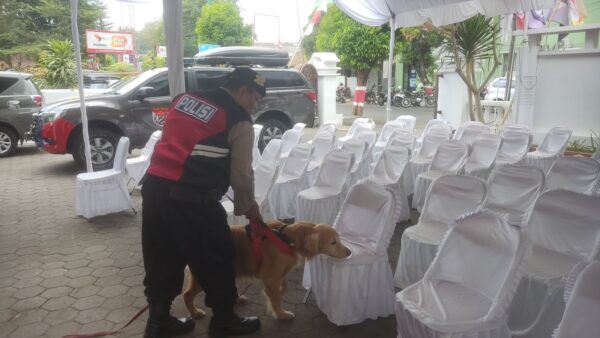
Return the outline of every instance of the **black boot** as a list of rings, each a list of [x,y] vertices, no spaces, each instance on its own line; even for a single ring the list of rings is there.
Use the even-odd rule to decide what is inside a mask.
[[[170,315],[170,304],[158,303],[149,303],[149,310],[150,312],[145,331],[144,338],[162,338],[178,336],[191,332],[195,326],[195,322],[190,318],[186,318],[178,319]]]
[[[218,319],[213,316],[209,324],[209,337],[221,337],[245,335],[258,331],[260,328],[260,320],[256,317],[240,317],[236,315],[227,320],[222,320]]]

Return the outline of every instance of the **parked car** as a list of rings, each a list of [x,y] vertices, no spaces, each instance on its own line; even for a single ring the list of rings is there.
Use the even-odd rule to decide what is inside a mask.
[[[102,89],[109,88],[119,81],[121,81],[121,77],[113,74],[101,72],[96,72],[84,71],[83,78],[84,88],[95,89]]]
[[[485,96],[485,100],[502,101],[505,99],[507,81],[506,77],[498,77],[493,80],[488,86]],[[515,79],[513,79],[511,83],[511,98],[514,97],[515,87]]]
[[[0,157],[6,157],[11,155],[15,152],[19,141],[22,142],[31,138],[32,115],[40,110],[44,100],[40,91],[32,81],[32,74],[9,71],[0,72]]]
[[[142,147],[148,139],[153,131],[162,127],[170,104],[169,87],[166,67],[142,73],[128,80],[119,83],[102,95],[86,98],[86,103],[93,165],[95,169],[109,168],[112,164],[118,140],[121,136],[129,137],[132,148]],[[253,120],[264,126],[258,143],[262,147],[272,139],[281,137],[283,132],[299,122],[312,126],[315,118],[316,96],[315,91],[301,73],[293,69],[261,68],[253,68],[267,80],[267,94],[256,109]],[[36,126],[41,126],[43,147],[48,153],[61,154],[70,153],[79,165],[85,164],[83,137],[80,116],[80,104],[78,98],[59,102],[45,107],[36,118]],[[186,90],[193,91],[217,88],[225,82],[226,76],[234,68],[214,67],[204,67],[184,68]]]

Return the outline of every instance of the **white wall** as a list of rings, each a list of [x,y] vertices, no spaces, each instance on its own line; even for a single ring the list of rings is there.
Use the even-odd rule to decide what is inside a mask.
[[[438,103],[438,110],[442,111],[441,118],[450,122],[454,130],[464,121],[469,120],[468,110],[468,91],[466,85],[457,73],[453,71],[440,72],[444,76],[439,78]]]

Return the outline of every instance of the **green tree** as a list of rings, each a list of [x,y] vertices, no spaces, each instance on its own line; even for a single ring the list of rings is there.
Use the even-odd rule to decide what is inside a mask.
[[[481,106],[479,93],[484,89],[486,85],[494,74],[497,67],[501,64],[498,58],[497,52],[498,40],[500,29],[498,23],[495,18],[479,15],[471,18],[465,21],[447,26],[443,30],[445,40],[443,45],[444,49],[452,58],[456,66],[456,71],[467,86],[469,93],[469,111],[471,120],[484,121]],[[482,65],[485,63],[491,64],[491,68],[487,70],[488,74],[484,76],[485,80],[480,83],[477,82],[477,78],[475,72],[476,65]]]
[[[165,45],[166,41],[164,31],[164,24],[162,19],[146,23],[141,31],[137,32],[135,36],[136,46],[136,51],[141,54],[145,54],[151,51],[156,51],[157,46]]]
[[[198,51],[198,46],[197,41],[198,41],[195,30],[196,24],[201,14],[202,7],[206,4],[206,0],[183,0],[182,6],[183,8],[183,34],[184,52],[184,56],[189,57],[195,55]]]
[[[49,88],[72,88],[76,86],[76,68],[74,58],[73,43],[69,40],[50,40],[47,45],[44,51],[42,51],[39,57],[39,66],[45,70],[45,74],[40,85]]]
[[[197,43],[204,43],[217,44],[222,46],[245,45],[252,45],[252,27],[244,24],[240,14],[239,9],[233,1],[229,0],[217,0],[202,7],[201,15],[196,24]]]
[[[404,28],[400,29],[400,38],[396,42],[396,50],[403,63],[408,65],[415,70],[421,82],[425,85],[432,85],[430,77],[432,69],[435,65],[435,60],[432,54],[433,50],[441,45],[443,37],[438,30],[431,30],[424,27],[414,28]]]

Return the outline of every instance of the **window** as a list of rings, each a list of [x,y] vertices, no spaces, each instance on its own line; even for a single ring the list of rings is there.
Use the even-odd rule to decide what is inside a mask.
[[[226,81],[226,72],[213,71],[203,70],[196,70],[195,75],[196,83],[198,90],[210,90],[218,88],[224,85]]]
[[[151,96],[154,97],[165,96],[169,96],[170,94],[168,79],[168,78],[165,74],[164,76],[160,76],[152,80],[143,86],[146,87],[153,87],[155,91],[155,95]]]
[[[5,77],[0,77],[0,95],[22,95],[24,91],[24,86],[23,81],[19,81],[19,78]]]
[[[291,71],[271,71],[257,70],[259,74],[265,77],[266,83],[267,88],[278,88],[301,87],[305,87],[305,82],[298,72]]]

